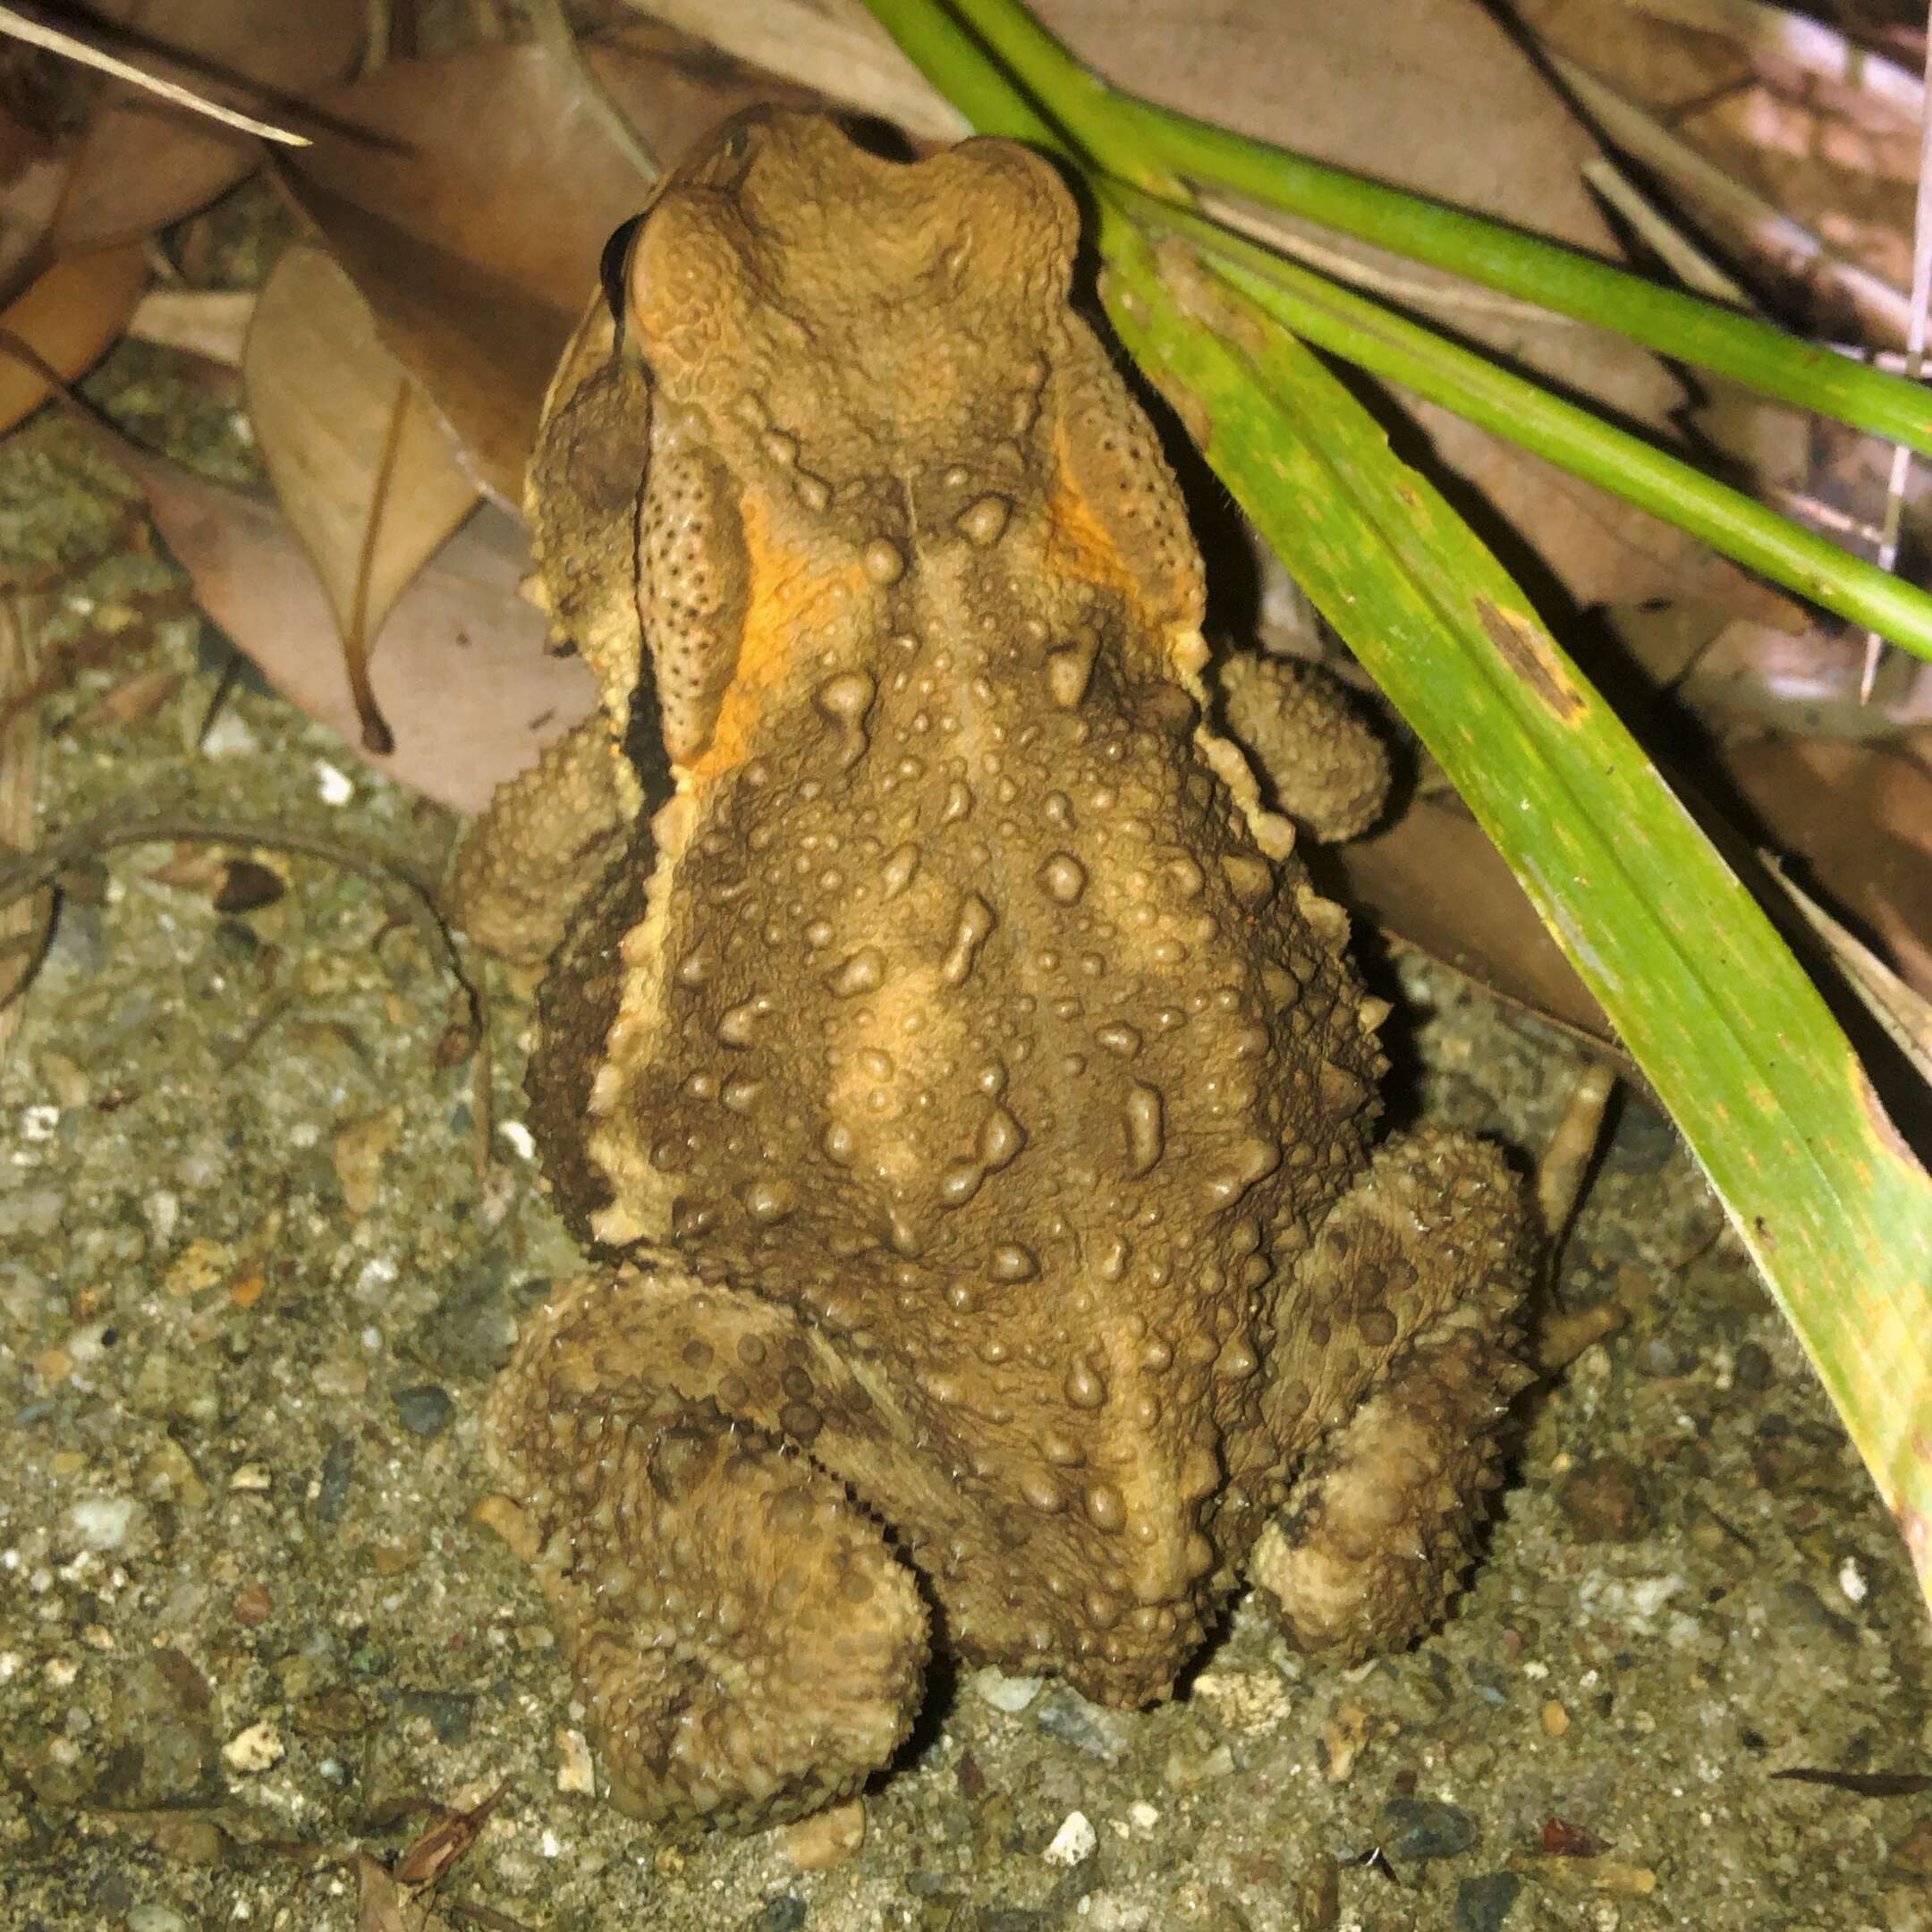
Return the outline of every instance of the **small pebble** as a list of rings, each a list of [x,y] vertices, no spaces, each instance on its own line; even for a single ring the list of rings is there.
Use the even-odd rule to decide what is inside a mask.
[[[1044,1686],[1044,1680],[1035,1676],[1010,1675],[988,1665],[975,1672],[971,1679],[973,1689],[982,1699],[1003,1712],[1015,1714],[1027,1708],[1037,1698]]]
[[[140,1503],[130,1496],[101,1495],[82,1498],[70,1508],[67,1519],[72,1533],[86,1547],[98,1551],[120,1549],[142,1511]]]
[[[1542,1705],[1540,1714],[1542,1727],[1547,1736],[1556,1738],[1565,1735],[1571,1727],[1571,1721],[1568,1712],[1561,1702],[1554,1699],[1546,1700]]]
[[[354,796],[354,784],[343,771],[326,760],[317,759],[314,766],[319,797],[325,804],[338,807],[347,804]]]
[[[157,1852],[170,1861],[213,1868],[228,1863],[234,1851],[233,1841],[213,1822],[205,1818],[164,1816],[152,1826],[149,1842]]]
[[[558,1756],[556,1787],[560,1792],[595,1795],[595,1778],[592,1757],[584,1734],[580,1731],[561,1726],[555,1731],[554,1739]]]
[[[1622,1461],[1606,1458],[1587,1464],[1565,1479],[1557,1496],[1558,1506],[1578,1540],[1591,1543],[1630,1543],[1643,1538],[1649,1526],[1649,1512],[1635,1471]]]
[[[1320,1854],[1301,1875],[1296,1885],[1296,1922],[1303,1932],[1327,1932],[1337,1924],[1340,1911],[1340,1871],[1337,1860],[1330,1854]]]
[[[141,1463],[137,1478],[142,1493],[148,1500],[178,1504],[186,1510],[199,1510],[208,1505],[209,1490],[185,1450],[170,1437],[164,1437]]]
[[[1107,1763],[1116,1763],[1129,1747],[1130,1725],[1119,1714],[1094,1705],[1073,1691],[1063,1689],[1050,1696],[1041,1706],[1036,1721],[1041,1731]]]
[[[129,1932],[189,1932],[188,1921],[181,1913],[167,1906],[151,1903],[134,1906],[127,1914],[124,1921]]]
[[[457,1746],[467,1741],[473,1727],[476,1700],[473,1693],[414,1689],[402,1691],[396,1698],[396,1707],[407,1716],[427,1718],[439,1742]]]
[[[1326,1761],[1326,1775],[1330,1784],[1341,1784],[1348,1782],[1361,1749],[1367,1740],[1368,1722],[1367,1711],[1360,1704],[1351,1701],[1339,1706],[1334,1716],[1322,1726],[1319,1741]]]
[[[1202,1672],[1195,1680],[1190,1696],[1208,1710],[1224,1729],[1247,1733],[1266,1732],[1280,1723],[1287,1716],[1291,1704],[1287,1687],[1276,1672],[1216,1668]]]
[[[314,1513],[324,1525],[335,1523],[342,1514],[346,1501],[356,1458],[356,1442],[351,1435],[337,1435],[326,1453],[316,1490]]]
[[[1887,1863],[1894,1870],[1932,1880],[1932,1816],[1928,1816],[1914,1826],[1890,1848]]]
[[[233,1769],[244,1774],[260,1773],[273,1767],[285,1754],[285,1746],[273,1723],[264,1719],[239,1733],[223,1747],[222,1756]]]
[[[399,1419],[406,1428],[421,1436],[429,1437],[439,1434],[448,1426],[453,1412],[453,1403],[446,1391],[436,1385],[422,1385],[397,1393],[394,1399]]]
[[[1500,1871],[1462,1878],[1459,1883],[1454,1903],[1454,1923],[1458,1932],[1500,1932],[1522,1888],[1522,1880],[1514,1873]]]
[[[1097,1832],[1084,1813],[1075,1809],[1068,1814],[1043,1853],[1044,1860],[1051,1865],[1071,1868],[1084,1861],[1095,1850],[1097,1841]]]
[[[1662,1337],[1651,1337],[1641,1344],[1637,1352],[1638,1364],[1644,1373],[1661,1378],[1675,1377],[1682,1372],[1683,1363],[1677,1351],[1670,1342]]]
[[[1412,1798],[1394,1798],[1383,1806],[1381,1846],[1385,1855],[1399,1865],[1404,1860],[1419,1861],[1458,1855],[1472,1848],[1478,1838],[1476,1822],[1467,1811],[1445,1801]]]
[[[867,1820],[863,1800],[854,1798],[784,1827],[779,1841],[786,1856],[796,1868],[802,1870],[831,1869],[853,1856],[863,1846]]]
[[[200,755],[211,758],[234,758],[253,755],[259,748],[259,741],[233,706],[224,708],[199,739],[197,749]]]

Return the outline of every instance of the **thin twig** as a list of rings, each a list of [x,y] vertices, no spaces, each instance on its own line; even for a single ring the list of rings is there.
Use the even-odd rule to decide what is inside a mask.
[[[1649,199],[1622,169],[1606,157],[1586,159],[1580,169],[1587,183],[1622,217],[1684,285],[1695,292],[1740,309],[1756,309],[1750,296],[1714,262]]]
[[[0,597],[0,685],[9,701],[0,707],[0,838],[10,846],[27,846],[38,827],[40,729],[37,714],[24,706],[15,709],[13,701],[38,684],[39,614],[30,598],[17,594]],[[0,939],[14,943],[21,955],[16,975],[10,957],[0,996],[0,1065],[5,1064],[21,1019],[18,996],[33,979],[51,933],[51,903],[47,916],[36,923],[33,908],[0,909]]]
[[[311,145],[309,138],[215,102],[175,82],[148,72],[85,40],[30,18],[11,7],[0,6],[0,32],[119,78],[198,114],[266,140],[297,148]]]
[[[1539,1216],[1553,1252],[1560,1250],[1581,1194],[1584,1177],[1597,1155],[1606,1111],[1618,1076],[1609,1063],[1593,1059],[1577,1073],[1565,1101],[1564,1110],[1538,1164],[1537,1198]]]
[[[1810,496],[1773,484],[1766,486],[1763,492],[1767,499],[1792,516],[1837,535],[1868,544],[1877,544],[1882,534],[1877,527]]]
[[[1818,344],[1848,360],[1863,363],[1884,373],[1905,377],[1911,360],[1902,351],[1873,348],[1869,345],[1828,341]],[[1924,373],[1921,369],[1915,379],[1925,380]]]
[[[48,390],[50,398],[68,417],[72,423],[104,456],[123,472],[138,490],[141,487],[137,464],[154,460],[152,453],[142,448],[80,399],[66,378],[29,342],[13,329],[0,326],[0,353],[13,358],[37,375]]]
[[[1764,54],[1826,80],[1861,90],[1912,119],[1923,112],[1925,89],[1919,79],[1887,58],[1848,40],[1843,33],[1792,10],[1756,0],[1622,0],[1631,10],[1697,30],[1724,35],[1752,55]]]
[[[1932,300],[1932,115],[1922,115],[1920,149],[1915,208],[1912,282],[1906,346],[1907,377],[1917,380],[1924,366],[1928,300]],[[1893,451],[1877,562],[1881,570],[1893,571],[1896,564],[1905,493],[1913,453],[1905,444],[1896,444]],[[1884,640],[1875,629],[1867,631],[1860,691],[1861,705],[1868,702],[1884,648]],[[1927,90],[1932,93],[1932,5],[1928,5],[1925,80]]]
[[[1870,325],[1902,341],[1908,331],[1908,296],[1882,277],[1836,255],[1817,234],[1778,209],[1695,149],[1657,119],[1576,63],[1546,46],[1541,51],[1550,68],[1613,143],[1655,172],[1676,191],[1729,225],[1757,250],[1773,258],[1788,274],[1829,286],[1848,301]]]

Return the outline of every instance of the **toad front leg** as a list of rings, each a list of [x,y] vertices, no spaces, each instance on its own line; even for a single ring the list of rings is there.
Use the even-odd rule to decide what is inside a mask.
[[[569,1284],[529,1326],[484,1412],[488,1456],[507,1494],[492,1500],[485,1516],[535,1571],[580,1688],[619,1808],[653,1821],[747,1827],[806,1816],[852,1792],[904,1740],[920,1699],[928,1647],[926,1614],[912,1578],[841,1483],[803,1452],[846,1394],[787,1314],[700,1284],[674,1261],[660,1261]]]
[[[1283,1293],[1275,1359],[1314,1365],[1315,1381],[1279,1380],[1270,1392],[1276,1438],[1301,1451],[1301,1470],[1284,1507],[1262,1531],[1250,1561],[1250,1576],[1273,1595],[1287,1634],[1301,1650],[1345,1664],[1411,1642],[1439,1620],[1471,1559],[1486,1494],[1500,1479],[1497,1436],[1511,1401],[1533,1377],[1514,1352],[1516,1318],[1532,1279],[1536,1240],[1521,1190],[1496,1148],[1453,1132],[1435,1129],[1391,1139],[1329,1216]]]

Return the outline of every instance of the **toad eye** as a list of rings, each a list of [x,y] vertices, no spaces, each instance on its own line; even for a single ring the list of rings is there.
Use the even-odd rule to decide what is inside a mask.
[[[621,334],[623,325],[626,303],[626,272],[633,243],[643,216],[640,215],[631,217],[616,229],[606,242],[600,257],[599,274],[601,287],[614,320]]]

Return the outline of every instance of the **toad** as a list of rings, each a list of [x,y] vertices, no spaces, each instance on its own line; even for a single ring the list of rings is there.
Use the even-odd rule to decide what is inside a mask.
[[[455,860],[449,899],[472,934],[513,958],[543,962],[529,1097],[548,1189],[597,1263],[530,1321],[485,1411],[495,1525],[533,1569],[572,1666],[616,1802],[648,1819],[748,1827],[803,1816],[854,1792],[908,1737],[931,1655],[1064,1676],[1089,1699],[1135,1707],[1165,1697],[1245,1576],[1302,1651],[1347,1663],[1412,1639],[1439,1617],[1465,1566],[1518,1366],[1512,1331],[1533,1253],[1520,1191],[1496,1149],[1439,1130],[1373,1140],[1384,1013],[1351,969],[1345,915],[1318,894],[1241,752],[1211,722],[1199,559],[1154,430],[1068,297],[1079,217],[1055,171],[1016,144],[979,139],[911,165],[874,157],[823,117],[767,112],[724,128],[669,180],[640,222],[551,390],[530,487],[550,612],[600,682],[602,713],[501,793]],[[1326,706],[1288,672],[1249,669],[1233,713],[1277,732],[1283,802],[1316,824],[1360,819],[1362,764]]]

